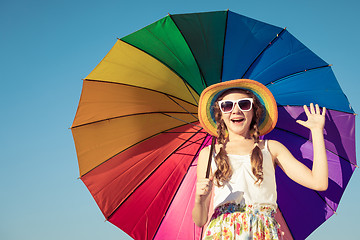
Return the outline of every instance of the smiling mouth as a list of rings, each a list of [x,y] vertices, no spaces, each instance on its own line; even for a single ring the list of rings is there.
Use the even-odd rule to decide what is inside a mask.
[[[244,121],[246,119],[232,119],[230,120],[234,123],[240,123]]]

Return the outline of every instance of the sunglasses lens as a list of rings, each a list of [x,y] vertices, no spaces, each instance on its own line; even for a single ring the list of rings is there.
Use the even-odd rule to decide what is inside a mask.
[[[251,109],[251,105],[252,105],[251,101],[246,99],[247,100],[240,100],[239,99],[238,104],[241,110],[246,111],[250,110]]]
[[[224,101],[223,103],[222,101],[220,108],[221,106],[221,110],[224,112],[230,112],[233,108],[233,102],[229,101]]]

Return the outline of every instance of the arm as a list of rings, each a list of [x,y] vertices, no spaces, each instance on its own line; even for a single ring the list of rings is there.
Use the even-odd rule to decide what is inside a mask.
[[[195,198],[195,202],[194,207],[192,213],[192,217],[194,222],[197,226],[201,227],[206,224],[207,220],[208,220],[208,216],[210,201],[212,186],[212,175],[209,180],[205,178],[210,150],[209,148],[205,148],[201,150],[198,158],[197,173],[196,193]]]
[[[285,146],[278,142],[274,141],[269,142],[269,147],[280,168],[294,181],[308,188],[320,191],[325,191],[328,186],[328,166],[326,153],[323,132],[325,120],[325,113],[326,109],[324,107],[321,115],[319,107],[316,103],[315,109],[313,104],[310,104],[310,112],[306,106],[303,107],[308,118],[305,122],[300,120],[296,121],[300,124],[310,129],[311,130],[313,145],[313,165],[311,170],[293,157],[293,156]]]

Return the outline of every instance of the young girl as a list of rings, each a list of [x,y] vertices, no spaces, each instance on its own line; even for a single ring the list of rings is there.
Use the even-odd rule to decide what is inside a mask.
[[[298,120],[297,122],[311,130],[314,153],[312,171],[293,157],[286,147],[279,142],[272,140],[260,140],[260,136],[269,132],[275,127],[277,119],[277,108],[275,99],[269,90],[261,83],[247,79],[239,79],[216,84],[206,88],[200,96],[199,107],[199,120],[206,131],[218,139],[212,153],[209,148],[204,148],[199,154],[197,170],[197,179],[195,203],[193,210],[193,220],[197,226],[204,226],[208,221],[211,194],[213,190],[213,206],[214,212],[204,233],[204,239],[281,239],[279,226],[274,217],[277,206],[277,199],[275,175],[275,169],[278,165],[292,180],[306,187],[320,191],[326,190],[328,185],[328,169],[323,134],[325,119],[325,107],[321,112],[319,106],[311,103],[309,110],[307,106],[303,107],[309,120],[305,121]],[[210,154],[211,162],[210,177],[206,178],[209,156]]]

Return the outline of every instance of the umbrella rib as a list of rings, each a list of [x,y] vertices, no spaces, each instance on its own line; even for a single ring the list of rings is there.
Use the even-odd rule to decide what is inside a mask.
[[[285,93],[275,95],[278,96],[287,96],[300,93],[306,93],[310,92],[321,91],[321,92],[325,90],[322,89],[312,90],[312,89],[301,91],[297,91],[295,88],[294,91],[289,91]],[[340,90],[336,89],[334,90],[326,90],[328,92],[332,92],[337,93],[335,92],[340,92]],[[290,105],[286,105],[286,106],[290,106]],[[292,106],[296,106],[294,105],[292,105]]]
[[[191,141],[189,140],[187,145],[185,145],[178,150],[180,150],[184,149],[188,147],[193,144],[196,144],[196,140],[195,142],[193,141]],[[199,138],[199,140],[206,138],[207,135],[206,135],[203,137]]]
[[[177,71],[167,64],[160,59],[153,55],[143,50],[138,48],[140,50],[148,54],[156,59],[167,67],[177,75],[181,78],[184,83],[185,87],[186,87],[196,103],[197,105],[198,103],[195,97],[192,92],[189,88],[189,84],[181,75],[177,73]],[[186,66],[177,56],[163,41],[150,31],[149,32],[148,28],[145,28],[146,30],[147,31],[166,47],[179,62],[182,63],[183,66]],[[170,16],[170,19],[174,22],[172,18]],[[191,89],[196,92],[194,88]],[[133,46],[132,44],[129,45]],[[136,47],[135,45],[134,47]]]
[[[124,41],[120,39],[118,39],[118,40],[130,45],[131,46],[147,54],[155,59],[161,63],[169,69],[179,77],[183,82],[191,95],[194,99],[195,102],[197,102],[194,96],[189,88],[189,86],[191,86],[184,78],[171,67],[163,61],[155,56],[145,51],[138,47],[133,45],[130,43]],[[157,39],[175,56],[176,56],[164,43],[151,32],[147,29],[146,30],[153,35]],[[195,92],[197,92],[192,86],[191,89]],[[181,62],[180,59],[179,59],[176,57],[179,61],[180,62]]]
[[[190,124],[196,127],[200,128],[200,130],[203,129],[202,127],[195,124],[191,122],[186,121],[182,119],[177,118],[173,116],[167,114],[163,112],[162,113],[162,114],[168,117],[170,117],[183,122],[187,124]]]
[[[195,62],[196,62],[199,72],[201,76],[201,81],[205,90],[206,86],[207,88],[207,84],[206,84],[204,75],[194,54],[192,49],[184,36],[183,32],[181,30],[177,24],[172,17],[172,16],[170,13],[169,16],[175,25],[176,27],[179,31],[187,45],[193,57]]]
[[[196,132],[175,132],[177,131],[173,132],[167,131],[169,132],[163,132],[163,134],[170,133],[198,133]],[[204,132],[204,134],[205,134],[205,133]]]
[[[292,92],[289,91],[289,92],[281,94],[278,94],[276,95],[277,97],[282,96],[282,97],[286,96],[290,97],[294,95],[295,94],[305,93],[324,92],[324,90],[322,89],[313,90],[309,89],[310,90],[301,91],[297,91],[295,90]],[[333,90],[326,90],[326,93],[330,95],[332,95],[329,93],[342,93],[342,91],[341,91],[337,89]],[[278,106],[296,106],[301,107],[304,105],[300,105],[292,104],[282,105],[278,104]],[[328,110],[339,111],[338,109],[330,108],[327,107],[326,109]],[[343,110],[342,112],[351,114],[353,112],[348,112],[347,110]]]
[[[326,201],[320,194],[318,191],[314,190],[313,190],[318,196],[319,197],[321,198],[324,203],[325,201],[325,204],[334,212],[332,213],[336,213],[336,212]]]
[[[295,107],[303,107],[303,105],[290,104],[282,105],[278,103],[277,106],[279,107],[283,107],[287,106],[290,107],[288,106]],[[326,107],[326,110],[330,110],[339,112],[338,109],[332,108],[330,108]],[[348,114],[352,114],[356,116],[357,114],[352,112],[342,111],[340,111],[341,113],[342,112]],[[286,94],[277,94],[277,96],[284,96],[288,94]],[[307,91],[303,91],[301,92],[305,92]],[[300,92],[300,91],[298,92],[299,94]],[[296,92],[292,92],[295,93],[296,93]],[[321,91],[320,89],[319,91]]]
[[[180,127],[188,125],[186,124],[182,125],[176,126],[175,127],[164,130],[150,136],[139,141],[124,149],[110,157],[98,165],[94,167],[82,175],[81,174],[80,178],[84,176],[88,173],[92,171],[94,169],[98,167],[114,157],[131,148],[138,144],[139,144],[151,138],[164,133],[189,133],[187,132],[168,132],[171,131],[173,129],[179,128]],[[193,132],[188,132],[191,133],[195,133]],[[197,132],[196,132],[197,134],[200,130]]]
[[[241,78],[244,78],[247,73],[251,68],[253,65],[257,60],[271,45],[285,32],[286,28],[285,28],[281,30],[270,42],[257,56],[254,60],[249,66]]]
[[[190,112],[184,107],[179,103],[174,100],[173,98],[168,95],[166,96],[176,104],[179,106],[191,115],[196,119],[199,119],[197,117]]]
[[[186,66],[181,60],[165,43],[164,41],[163,41],[154,34],[147,28],[144,29],[148,32],[160,42],[161,42],[163,46],[165,46],[168,51],[171,52],[172,55],[181,63],[182,63],[183,66]],[[165,65],[180,77],[181,77],[179,73],[178,75],[177,72],[164,62],[151,54],[147,52],[146,53],[155,58],[161,62]],[[144,50],[140,49],[141,50],[145,52]],[[129,44],[133,46],[133,45],[129,43]],[[171,17],[170,18],[172,21]],[[184,79],[183,80],[186,82]],[[134,47],[136,47],[135,45]]]
[[[189,165],[188,169],[187,169],[186,173],[189,171],[190,167],[193,167],[193,164],[192,164],[198,155],[199,153],[199,149],[200,151],[201,146],[203,146],[206,140],[206,136],[203,141],[200,145],[200,146],[197,151],[196,154],[195,154],[193,159]],[[170,203],[169,203],[167,208],[160,223],[161,224],[159,224],[154,236],[156,236],[157,233],[163,221],[165,216],[169,209],[169,208],[171,205],[174,199],[174,197],[173,197]],[[185,174],[181,182],[178,186],[178,187],[175,192],[174,195],[175,197],[186,176],[187,175]],[[192,137],[188,139],[189,141]],[[209,135],[208,133],[207,136]]]
[[[143,179],[143,181],[136,186],[134,190],[127,195],[118,205],[109,215],[107,218],[109,220],[116,211],[134,192],[137,188],[141,186],[144,182],[151,177],[156,170],[160,168],[161,165],[181,147],[187,142],[185,141],[173,151],[156,167],[147,177]],[[192,135],[191,136],[189,139],[194,138],[192,137],[196,136],[196,133]],[[197,131],[200,132],[200,131],[201,130]]]
[[[198,102],[192,92],[189,88],[189,84],[186,83],[188,82],[183,81],[185,86],[188,90],[188,91],[193,98],[196,103],[197,106],[198,104]]]
[[[194,106],[197,107],[197,102],[195,99],[196,104],[189,102],[180,98],[167,93],[156,90],[150,88],[139,86],[132,85],[124,83],[116,82],[106,81],[94,79],[82,79],[85,81],[94,82],[98,82],[106,84],[117,84],[132,87],[146,90],[158,93],[163,95],[170,96],[174,98],[182,101],[189,104]]]
[[[88,125],[95,124],[101,122],[117,119],[127,117],[142,115],[157,114],[163,114],[167,116],[171,116],[166,114],[167,113],[181,114],[185,114],[187,115],[189,113],[179,112],[148,112],[146,113],[137,113],[126,115],[113,117],[99,120],[87,123],[86,123],[71,127],[71,129],[72,129],[85,126]],[[180,121],[185,122],[189,124],[191,124],[191,123],[184,120],[183,120],[173,117],[174,118]],[[201,127],[199,126],[198,126],[196,127]],[[196,120],[198,120],[197,118]]]
[[[224,59],[225,43],[226,39],[227,27],[228,19],[229,9],[227,9],[226,14],[225,24],[224,37],[223,47],[222,54],[221,69],[220,82],[222,82],[223,70],[224,63]]]
[[[267,86],[278,83],[288,78],[292,77],[296,75],[303,74],[303,73],[319,69],[333,66],[330,64],[326,65],[325,65],[317,67],[311,68],[296,72],[286,76],[280,78],[276,80],[266,84],[264,85]]]
[[[309,139],[298,134],[297,134],[285,129],[277,127],[275,127],[275,129],[279,129],[278,130],[286,132],[299,137],[305,139],[307,141],[312,143],[313,142]],[[337,156],[341,159],[348,162],[349,163],[357,167],[357,165],[353,163],[348,159],[347,159],[332,151],[326,148],[325,148],[327,152],[329,152]]]

